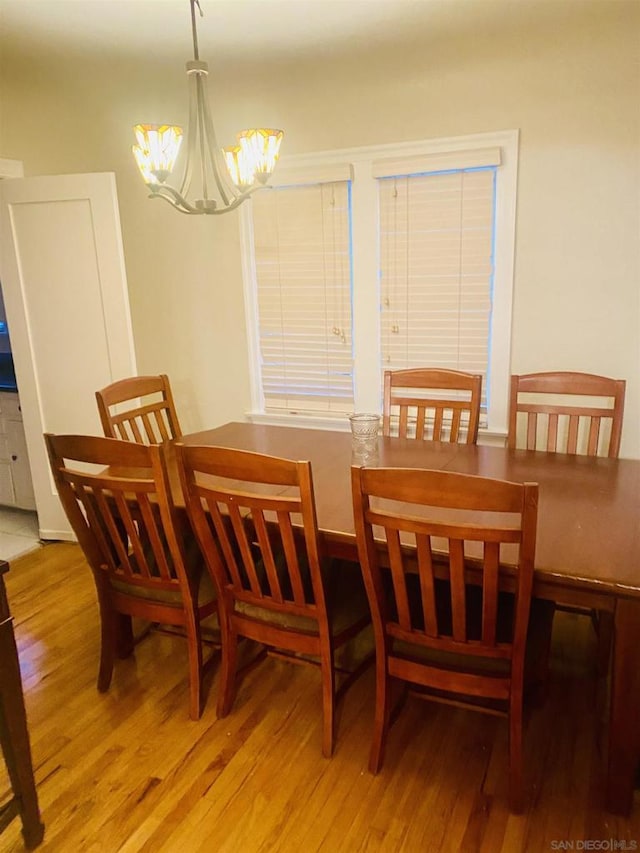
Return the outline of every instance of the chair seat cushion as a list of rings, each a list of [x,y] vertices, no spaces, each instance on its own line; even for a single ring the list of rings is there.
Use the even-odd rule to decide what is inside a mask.
[[[391,656],[413,661],[445,670],[451,670],[476,674],[509,676],[510,670],[510,661],[505,659],[489,658],[478,656],[453,653],[416,644],[395,640]]]
[[[395,640],[393,646],[394,655],[445,669],[453,669],[480,674],[509,676],[510,662],[506,660],[433,649],[423,645]],[[525,664],[525,682],[528,672],[535,673],[541,658],[547,654],[555,606],[553,602],[534,598],[531,603]],[[514,595],[510,593],[499,593],[497,636],[499,642],[510,642],[512,636],[515,601]],[[467,587],[467,631],[470,639],[479,639],[481,635],[482,615],[482,593],[480,587]],[[450,590],[447,581],[438,581],[436,585],[436,604],[440,634],[450,636],[452,632]],[[414,605],[420,600],[413,595],[411,600]]]
[[[366,623],[369,618],[369,607],[359,565],[340,560],[330,560],[323,570],[323,576],[330,630],[333,636],[338,636],[359,623]],[[275,606],[270,608],[266,601],[264,606],[243,601],[235,601],[235,612],[259,621],[277,625],[281,627],[313,634],[318,634],[318,621],[312,616],[305,616],[281,610]]]
[[[192,535],[187,541],[185,565],[188,576],[198,586],[197,605],[200,609],[214,602],[217,598],[216,589],[205,566],[197,541]],[[116,579],[110,576],[111,586],[120,593],[147,600],[153,600],[177,607],[181,607],[183,600],[181,591],[177,581],[174,589],[156,589],[151,584],[147,585],[132,584],[122,580]],[[136,558],[131,558],[132,562]]]

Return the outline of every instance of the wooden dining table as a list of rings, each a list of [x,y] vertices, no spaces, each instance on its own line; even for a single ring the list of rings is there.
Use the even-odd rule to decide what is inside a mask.
[[[365,464],[386,467],[438,469],[539,484],[539,505],[534,596],[613,614],[614,625],[606,764],[606,807],[613,813],[627,815],[631,810],[635,777],[640,761],[640,465],[640,460],[598,458],[506,449],[501,447],[442,443],[379,436],[377,445]],[[183,444],[225,446],[294,459],[311,461],[319,528],[329,555],[357,561],[357,552],[351,500],[350,466],[362,463],[362,457],[354,453],[349,432],[238,423],[183,436]],[[183,502],[173,464],[169,462],[177,503]]]

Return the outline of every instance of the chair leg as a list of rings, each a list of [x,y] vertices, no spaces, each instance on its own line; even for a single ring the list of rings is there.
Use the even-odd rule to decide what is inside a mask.
[[[384,749],[389,720],[389,678],[387,674],[385,655],[377,654],[376,663],[376,691],[374,721],[374,729],[369,761],[369,771],[373,774],[377,774],[381,768],[384,755]]]
[[[553,602],[533,599],[531,607],[529,638],[525,661],[525,689],[528,701],[531,705],[539,707],[544,704],[548,693],[549,683],[549,663],[551,651],[553,624],[556,607]]]
[[[132,617],[126,614],[117,614],[117,654],[120,659],[125,659],[130,656],[133,652],[135,644],[133,632]]]
[[[217,706],[217,717],[222,718],[227,716],[231,709],[234,698],[238,650],[238,638],[234,631],[224,627],[224,622],[221,626],[222,636],[221,653],[222,651],[220,678]]]
[[[596,626],[598,646],[597,653],[597,674],[600,679],[606,677],[609,671],[610,662],[614,631],[614,618],[613,613],[606,611],[598,611],[596,618]]]
[[[321,668],[323,703],[323,734],[322,753],[325,758],[330,758],[333,752],[334,744],[335,710],[335,678],[334,669],[331,658],[327,659],[323,653],[322,657]]]
[[[195,619],[188,619],[186,628],[188,648],[189,670],[190,698],[190,719],[195,720],[200,719],[202,712],[202,683],[203,661],[201,636],[199,623]]]
[[[512,812],[518,814],[523,811],[523,758],[522,735],[522,701],[511,702],[509,717],[509,805]]]
[[[116,651],[117,639],[117,621],[118,615],[111,609],[109,605],[105,604],[100,607],[101,635],[101,644],[100,661],[98,679],[98,691],[102,693],[107,691],[110,685],[112,677]]]

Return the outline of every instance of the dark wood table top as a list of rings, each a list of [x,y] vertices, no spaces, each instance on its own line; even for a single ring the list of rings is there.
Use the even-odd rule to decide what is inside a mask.
[[[539,509],[536,578],[539,593],[543,586],[569,588],[594,594],[640,597],[640,460],[617,460],[527,451],[510,451],[504,448],[423,442],[418,440],[379,437],[377,458],[369,463],[380,466],[442,469],[521,482],[537,482],[539,486]],[[350,489],[350,467],[352,463],[351,433],[322,430],[237,423],[230,423],[218,428],[184,436],[184,444],[220,445],[297,459],[310,459],[312,466],[319,526],[331,550],[356,553]]]

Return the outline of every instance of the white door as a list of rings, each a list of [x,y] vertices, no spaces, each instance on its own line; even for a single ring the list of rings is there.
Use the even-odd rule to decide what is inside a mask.
[[[102,434],[95,401],[95,391],[116,379],[136,374],[136,367],[114,174],[107,173],[7,179],[0,182],[0,249],[2,285],[16,371],[41,538],[72,539],[72,533],[54,487],[43,438],[44,432]]]

